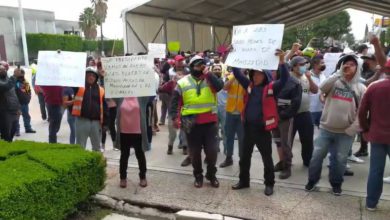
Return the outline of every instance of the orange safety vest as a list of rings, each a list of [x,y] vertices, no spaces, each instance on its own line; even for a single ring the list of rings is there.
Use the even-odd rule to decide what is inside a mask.
[[[230,113],[237,111],[241,113],[243,111],[244,105],[244,97],[245,91],[243,87],[241,86],[237,80],[238,79],[234,79],[234,81],[231,85],[231,86],[228,90],[228,95],[226,105],[226,111]]]
[[[72,115],[78,117],[82,116],[81,115],[81,111],[83,99],[84,97],[85,89],[84,87],[80,87],[74,99],[73,107],[72,111]],[[100,122],[103,123],[103,104],[104,90],[103,88],[99,86],[100,107]]]

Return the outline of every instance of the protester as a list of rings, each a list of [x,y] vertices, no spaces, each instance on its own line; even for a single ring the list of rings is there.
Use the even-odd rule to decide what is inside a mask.
[[[293,122],[293,127],[291,141],[291,146],[293,146],[293,141],[295,137],[296,132],[298,131],[301,144],[302,144],[302,149],[301,154],[304,166],[307,167],[309,166],[313,150],[313,142],[314,128],[310,112],[310,93],[315,94],[318,92],[318,86],[314,82],[312,78],[311,74],[307,67],[307,60],[300,56],[296,56],[290,61],[291,71],[292,69],[291,76],[297,79],[300,83],[302,87],[302,95],[301,104],[297,115],[295,115]]]
[[[75,131],[76,133],[75,120],[76,120],[74,116],[72,114],[73,105],[74,101],[74,92],[73,88],[69,87],[65,87],[63,90],[63,106],[67,111],[67,121],[69,125],[70,129],[70,133],[69,142],[71,144],[75,144],[76,142],[76,136]]]
[[[45,100],[44,96],[43,91],[40,86],[39,86],[35,84],[36,80],[37,68],[37,62],[38,61],[34,60],[30,67],[32,71],[32,86],[36,95],[37,95],[39,103],[41,115],[42,120],[47,120],[47,114]]]
[[[233,68],[234,75],[244,89],[247,91],[244,104],[243,118],[244,122],[244,143],[239,163],[240,167],[239,182],[232,186],[233,191],[250,187],[250,172],[251,160],[254,146],[255,144],[261,154],[264,166],[264,182],[265,186],[264,194],[268,196],[272,195],[275,182],[274,177],[274,166],[272,158],[272,143],[271,130],[277,127],[278,123],[277,106],[275,97],[284,86],[288,78],[288,69],[284,61],[284,52],[278,49],[276,55],[279,56],[279,68],[281,72],[281,79],[273,82],[271,74],[263,70],[250,70],[249,75],[249,79],[237,68]]]
[[[195,179],[194,186],[198,188],[203,187],[203,175],[201,153],[203,147],[207,161],[207,168],[206,179],[208,179],[213,187],[219,187],[219,182],[216,177],[217,170],[215,166],[217,158],[217,106],[216,93],[220,91],[223,86],[223,82],[214,75],[208,72],[205,65],[205,60],[199,56],[194,56],[189,63],[191,75],[188,75],[178,81],[178,84],[174,92],[170,111],[176,127],[181,119],[181,125],[185,131],[187,136],[188,146],[190,150],[191,158],[194,171],[193,172]]]
[[[5,63],[0,63],[0,123],[0,127],[1,139],[8,142],[12,142],[16,131],[16,128],[20,114],[21,107],[17,96],[15,91],[16,79],[12,76],[13,77],[8,77],[6,68],[3,64]]]
[[[373,83],[368,87],[367,91],[363,97],[359,111],[359,119],[360,125],[363,130],[363,135],[365,139],[371,143],[371,152],[370,167],[367,186],[367,192],[366,205],[368,210],[374,211],[376,208],[382,193],[384,172],[386,161],[386,156],[390,157],[390,118],[388,112],[390,108],[390,60],[384,65],[384,71],[387,77],[384,80]]]
[[[332,187],[332,191],[334,195],[341,195],[342,191],[343,176],[346,168],[347,157],[356,134],[358,130],[357,110],[361,99],[365,91],[365,86],[359,82],[362,64],[362,60],[355,55],[346,55],[341,58],[341,69],[325,81],[320,87],[321,90],[326,96],[324,109],[320,124],[320,133],[316,140],[315,148],[310,162],[308,183],[305,188],[309,191],[314,191],[321,176],[322,166],[323,160],[329,152],[330,154],[329,180]]]
[[[221,168],[227,167],[233,165],[234,141],[237,134],[238,141],[238,148],[239,156],[241,157],[243,145],[244,130],[242,124],[241,115],[244,108],[244,98],[245,90],[236,79],[233,74],[230,74],[224,86],[224,90],[226,90],[228,95],[225,108],[226,114],[224,134],[226,145],[225,143],[224,154],[226,155],[226,159],[220,165]]]
[[[63,87],[59,86],[41,86],[41,88],[43,92],[46,105],[48,111],[49,131],[49,143],[57,143],[57,134],[60,129],[63,113],[63,108],[62,110],[63,102],[62,104],[63,98]]]
[[[78,88],[75,92],[75,100],[73,106],[72,115],[76,117],[76,143],[86,149],[88,137],[91,142],[93,151],[100,151],[101,130],[101,126],[103,122],[103,115],[104,89],[97,84],[98,78],[98,74],[97,70],[93,67],[87,67],[86,72],[86,80],[85,87]]]
[[[301,104],[302,92],[302,88],[299,81],[295,78],[289,75],[287,81],[285,85],[279,92],[276,97],[277,101],[279,120],[278,127],[272,131],[273,137],[277,147],[278,155],[280,160],[274,167],[274,172],[280,172],[279,177],[281,179],[286,179],[291,176],[292,156],[293,158],[292,150],[291,135],[292,129],[291,127],[294,116],[296,115],[299,109]],[[281,78],[281,73],[280,69],[277,73],[277,79]]]
[[[312,65],[313,67],[310,73],[311,73],[311,77],[314,83],[318,86],[319,86],[326,80],[326,76],[322,73],[326,68],[322,55],[316,55],[312,60]],[[323,108],[323,104],[320,99],[320,93],[310,93],[310,110],[313,124],[318,128],[319,128],[321,115],[322,115]]]
[[[120,188],[127,188],[127,170],[130,153],[130,148],[133,147],[135,151],[136,159],[137,157],[140,172],[139,173],[140,183],[138,184],[142,187],[147,187],[146,172],[147,170],[145,154],[144,152],[148,150],[149,144],[147,129],[147,106],[150,101],[150,97],[140,97],[138,98],[132,97],[120,99],[114,99],[117,106],[117,116],[116,121],[117,133],[115,147],[121,150],[120,161]]]
[[[15,90],[20,104],[21,106],[21,111],[24,124],[25,132],[28,133],[36,133],[36,131],[32,128],[31,123],[31,117],[29,111],[29,105],[31,98],[31,89],[30,85],[26,79],[25,78],[25,73],[24,69],[20,69],[18,68],[14,70],[14,76],[16,79],[16,86]],[[16,128],[16,132],[15,136],[20,136],[20,127],[19,120]]]
[[[222,140],[223,146],[225,150],[226,148],[226,141],[225,130],[226,112],[225,108],[226,110],[227,92],[223,89],[217,93],[217,97],[218,121],[219,128],[221,129],[221,135],[219,135],[220,133],[218,132],[219,139]],[[214,74],[224,82],[226,81],[226,79],[225,75],[222,75],[222,66],[218,64],[214,64],[211,68],[211,72]],[[220,152],[220,144],[218,144],[218,152]]]

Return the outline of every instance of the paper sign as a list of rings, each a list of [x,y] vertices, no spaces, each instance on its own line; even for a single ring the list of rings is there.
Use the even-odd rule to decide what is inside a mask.
[[[106,72],[105,79],[105,94],[106,98],[118,98],[133,97],[154,96],[156,95],[155,72],[153,66],[153,61],[148,55],[141,56],[131,56],[103,58],[101,58],[103,68]]]
[[[53,86],[78,87],[85,87],[85,78],[86,62],[87,54],[82,52],[70,52],[62,51],[58,53],[57,51],[39,51],[38,56],[38,65],[36,79],[36,85]]]
[[[148,55],[154,58],[165,58],[166,54],[166,44],[149,43],[148,46]]]
[[[168,50],[171,52],[178,52],[180,49],[180,42],[175,41],[173,42],[168,42]]]
[[[326,67],[326,68],[323,72],[326,77],[328,77],[333,73],[336,71],[336,66],[339,60],[342,53],[325,53],[324,56],[324,60]]]
[[[232,39],[233,51],[230,52],[225,63],[230,66],[241,68],[244,68],[260,70],[261,69],[274,70],[278,69],[279,59],[275,54],[276,49],[280,49],[282,44],[284,24],[256,24],[252,25],[234,26]]]

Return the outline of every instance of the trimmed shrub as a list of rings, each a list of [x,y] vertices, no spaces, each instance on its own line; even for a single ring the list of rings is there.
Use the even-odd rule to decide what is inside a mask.
[[[25,141],[18,141],[13,143],[0,142],[0,219],[63,219],[69,214],[75,211],[75,206],[81,202],[87,200],[89,196],[95,194],[104,188],[105,176],[105,161],[103,157],[100,153],[88,152],[75,145],[53,144],[29,142]]]

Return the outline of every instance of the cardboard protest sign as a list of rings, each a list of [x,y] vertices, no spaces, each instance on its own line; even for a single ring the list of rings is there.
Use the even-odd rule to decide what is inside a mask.
[[[333,73],[336,71],[336,67],[337,63],[339,60],[342,53],[325,53],[324,56],[324,60],[326,67],[326,68],[323,72],[326,77],[328,77]]]
[[[177,52],[179,51],[181,46],[180,43],[181,42],[175,41],[170,41],[172,42],[168,42],[168,51],[173,52]]]
[[[119,57],[101,58],[102,66],[106,73],[105,78],[105,94],[106,98],[120,98],[131,97],[156,96],[156,85],[155,72],[153,66],[153,60],[147,54],[142,56],[129,56]]]
[[[52,51],[39,51],[38,56],[38,63],[36,79],[36,85],[45,86],[54,86],[77,87],[85,87],[85,76],[86,62],[87,54],[82,52]]]
[[[165,58],[166,54],[166,44],[149,43],[148,46],[148,55],[154,58]]]
[[[225,63],[230,66],[241,68],[255,69],[259,70],[262,69],[275,70],[278,68],[279,58],[275,54],[276,49],[280,49],[282,44],[284,24],[255,24],[253,25],[234,26],[232,39],[233,51],[230,52]]]

